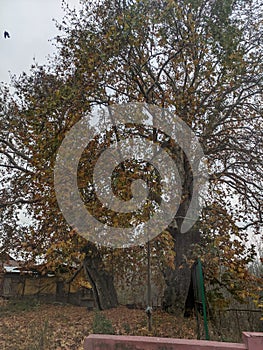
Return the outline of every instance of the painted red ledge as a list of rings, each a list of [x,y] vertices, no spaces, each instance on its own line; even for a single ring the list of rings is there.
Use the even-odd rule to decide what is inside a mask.
[[[263,350],[263,333],[256,332],[252,333],[248,332],[243,332],[243,340],[245,344],[247,349],[256,350]]]
[[[263,333],[252,333],[244,332],[243,335],[244,344],[238,343],[230,343],[210,341],[181,339],[165,338],[151,337],[129,336],[98,335],[94,334],[91,335],[86,338],[84,344],[84,350],[228,350],[263,350]]]

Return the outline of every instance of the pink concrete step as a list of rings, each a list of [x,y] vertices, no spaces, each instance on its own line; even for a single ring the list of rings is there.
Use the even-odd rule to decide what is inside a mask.
[[[243,344],[239,343],[230,343],[210,341],[181,339],[165,338],[152,337],[132,336],[121,336],[93,334],[86,338],[84,344],[84,350],[228,350],[263,350],[263,333],[253,333],[243,332]]]

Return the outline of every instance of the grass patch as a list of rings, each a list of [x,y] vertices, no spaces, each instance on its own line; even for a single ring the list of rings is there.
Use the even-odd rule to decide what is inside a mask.
[[[114,335],[115,333],[115,331],[111,321],[102,313],[100,312],[96,312],[94,316],[93,323],[93,333],[98,334],[110,334]]]
[[[36,310],[40,305],[39,301],[35,299],[11,299],[7,301],[7,302],[0,306],[0,317],[6,316],[14,314],[18,314],[27,311]]]

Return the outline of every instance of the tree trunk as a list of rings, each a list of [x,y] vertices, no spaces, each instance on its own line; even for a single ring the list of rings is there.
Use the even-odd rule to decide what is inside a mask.
[[[164,294],[163,309],[169,312],[173,312],[179,314],[184,314],[185,311],[186,301],[190,284],[191,274],[191,267],[186,260],[190,257],[191,253],[191,246],[196,243],[200,242],[200,233],[196,230],[192,230],[184,234],[180,233],[174,228],[172,233],[175,241],[175,269],[167,268],[164,276],[166,283],[166,288]]]
[[[96,305],[99,310],[107,309],[116,307],[118,305],[117,294],[114,285],[113,281],[113,277],[110,272],[107,271],[103,265],[102,258],[99,251],[94,243],[89,243],[85,248],[86,255],[83,263],[84,269],[88,279],[91,284]]]
[[[190,204],[193,199],[193,190],[194,174],[188,159],[182,150],[174,149],[174,154],[177,154],[176,162],[178,171],[181,177],[182,189],[181,203],[175,216],[174,221],[170,226],[169,230],[174,240],[175,257],[174,264],[176,269],[169,268],[165,271],[164,276],[166,283],[166,287],[164,295],[163,308],[164,310],[180,314],[184,314],[186,301],[189,289],[191,278],[191,264],[187,263],[187,261],[191,256],[192,245],[200,242],[200,233],[197,222],[188,232],[184,233],[181,232],[182,225],[187,215],[189,216],[188,211]],[[196,195],[194,199],[198,205]]]

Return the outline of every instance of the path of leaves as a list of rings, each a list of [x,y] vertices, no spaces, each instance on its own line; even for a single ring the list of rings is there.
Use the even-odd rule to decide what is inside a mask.
[[[93,320],[95,312],[86,310],[86,308],[69,305],[59,305],[47,304],[45,305],[35,305],[32,307],[24,309],[15,304],[11,309],[6,307],[0,307],[0,349],[5,350],[66,350],[83,350],[83,341],[85,337],[92,333]],[[103,313],[111,321],[116,334],[145,335],[184,338],[196,338],[196,327],[195,320],[178,319],[173,316],[160,311],[155,311],[153,315],[153,330],[150,334],[147,329],[147,319],[144,310],[130,310],[124,307],[103,311]]]

